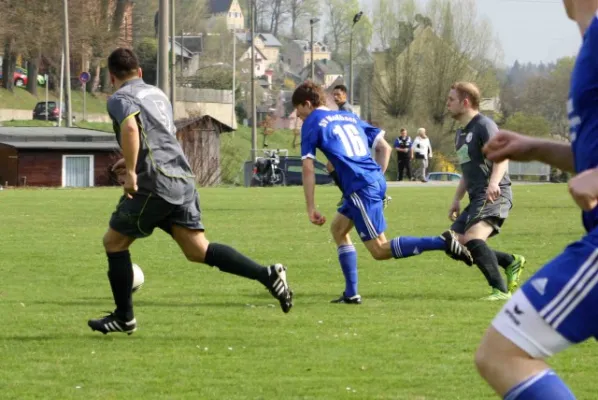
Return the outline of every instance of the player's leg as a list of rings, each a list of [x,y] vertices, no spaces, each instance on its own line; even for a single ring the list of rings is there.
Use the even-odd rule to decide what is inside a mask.
[[[278,299],[284,312],[289,312],[292,306],[292,292],[289,287],[286,278],[286,269],[281,263],[266,267],[254,261],[228,245],[217,243],[210,243],[204,233],[204,227],[201,221],[201,213],[199,203],[199,197],[196,192],[194,201],[175,208],[165,223],[160,225],[162,229],[170,233],[189,261],[202,263],[219,268],[221,271],[261,282],[271,293],[274,297]]]
[[[167,215],[171,208],[168,204],[156,196],[136,194],[132,198],[122,197],[110,220],[109,227],[103,238],[103,242],[108,261],[108,277],[116,307],[115,311],[104,318],[89,320],[88,324],[92,330],[101,332],[105,334],[111,332],[124,332],[130,334],[136,330],[136,320],[134,315],[132,297],[133,271],[129,248],[136,238],[148,237],[162,218]]]
[[[364,244],[374,259],[379,260],[385,260],[393,258],[405,258],[419,255],[425,252],[443,250],[452,257],[471,264],[472,260],[470,254],[459,242],[456,236],[451,231],[446,231],[439,236],[425,237],[417,237],[405,236],[397,237],[389,241],[383,235],[386,228],[386,223],[383,212],[383,203],[382,199],[385,195],[386,183],[382,181],[373,184],[351,195],[346,203],[348,210],[345,214],[352,220],[358,233]]]
[[[495,227],[485,219],[480,221],[475,221],[467,227],[463,238],[463,242],[472,255],[475,264],[485,277],[489,285],[492,289],[492,294],[484,299],[491,300],[504,300],[509,298],[507,285],[501,274],[496,256],[493,250],[487,245],[486,241],[494,233]]]
[[[408,157],[405,161],[405,163],[406,175],[409,181],[412,180],[413,175],[412,174],[411,161]]]
[[[349,233],[354,226],[352,220],[344,214],[350,214],[347,204],[345,202],[331,223],[331,233],[337,246],[338,258],[345,281],[345,288],[342,295],[339,298],[332,301],[334,303],[357,304],[361,304],[361,297],[358,293],[358,281],[357,258],[356,250],[350,238]]]
[[[575,399],[573,394],[543,360],[565,349],[571,345],[598,336],[598,321],[595,305],[598,301],[597,280],[598,266],[598,239],[587,237],[566,248],[564,252],[544,267],[526,282],[505,305],[493,321],[476,354],[476,365],[481,375],[503,398],[511,400],[528,400],[532,399],[561,400]]]

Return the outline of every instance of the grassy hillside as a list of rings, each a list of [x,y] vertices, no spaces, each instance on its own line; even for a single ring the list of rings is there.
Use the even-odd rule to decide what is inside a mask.
[[[33,110],[37,102],[45,101],[45,88],[39,88],[39,96],[35,97],[24,89],[20,88],[15,88],[13,92],[0,88],[0,108],[9,109],[14,109]],[[87,113],[106,113],[106,94],[92,94],[87,93],[86,100]],[[79,90],[73,90],[71,101],[74,113],[83,113],[83,93]],[[59,101],[59,92],[49,92],[49,100]]]

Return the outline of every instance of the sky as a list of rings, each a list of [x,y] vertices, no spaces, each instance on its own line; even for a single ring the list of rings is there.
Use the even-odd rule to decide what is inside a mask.
[[[565,56],[572,56],[576,54],[581,43],[581,37],[576,24],[567,17],[561,0],[476,0],[479,15],[489,18],[500,41],[505,55],[504,62],[510,66],[516,59],[520,62],[550,62]],[[371,10],[376,0],[360,0],[362,4]],[[427,0],[419,0],[419,4],[425,4]]]

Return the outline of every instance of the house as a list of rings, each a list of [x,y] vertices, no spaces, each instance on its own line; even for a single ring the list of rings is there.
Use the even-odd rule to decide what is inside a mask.
[[[283,52],[282,59],[290,68],[294,73],[298,73],[303,70],[306,66],[310,65],[311,59],[311,50],[310,41],[306,40],[292,40],[284,47]],[[331,53],[328,46],[318,41],[314,41],[314,60],[331,60]]]
[[[245,31],[245,19],[240,5],[238,0],[209,0],[209,10],[212,17],[218,17],[223,16],[226,20],[226,24],[228,29],[234,32]]]
[[[315,74],[313,80],[317,83],[325,88],[329,88],[335,81],[343,79],[344,71],[342,66],[337,61],[327,59],[316,60],[314,64],[314,72]],[[311,73],[311,63],[301,71],[301,76],[302,80],[310,79]]]
[[[183,76],[186,77],[194,75],[200,66],[201,56],[204,50],[204,38],[202,34],[192,35],[175,36],[175,46],[177,58],[177,66],[180,71],[180,61],[181,63],[180,52],[184,55],[182,59],[183,63]],[[169,40],[169,49],[170,47],[170,38]]]
[[[272,64],[276,63],[280,61],[280,51],[282,47],[282,43],[273,35],[269,33],[256,33],[254,39],[254,44],[264,55]],[[238,33],[237,36],[238,40],[247,45],[250,46],[251,42],[251,36],[250,32],[245,32],[243,33]]]
[[[269,68],[271,62],[261,50],[256,46],[254,46],[254,50],[255,64],[254,73],[256,77],[260,77],[266,74],[266,72]],[[242,62],[246,60],[251,60],[251,46],[249,46],[242,54],[238,61]]]
[[[2,185],[14,186],[67,187],[81,187],[108,186],[113,184],[111,179],[110,168],[119,157],[120,152],[114,134],[99,131],[75,128],[41,127],[0,127],[0,181]]]
[[[220,160],[220,134],[227,132],[232,132],[233,128],[208,115],[194,117],[175,121],[177,139],[178,139],[196,177],[196,182],[201,186],[210,186],[220,183],[222,172]]]

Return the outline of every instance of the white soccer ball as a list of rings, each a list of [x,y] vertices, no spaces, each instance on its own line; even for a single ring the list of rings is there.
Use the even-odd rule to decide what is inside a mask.
[[[132,292],[134,293],[141,288],[144,283],[144,274],[140,267],[136,264],[134,263],[132,264],[133,270],[133,281]]]

